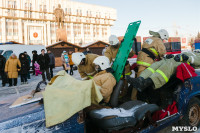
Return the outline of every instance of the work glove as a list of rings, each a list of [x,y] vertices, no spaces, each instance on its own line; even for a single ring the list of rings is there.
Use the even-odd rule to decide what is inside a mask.
[[[189,58],[187,55],[183,54],[179,54],[175,56],[174,59],[176,62],[184,62],[188,60]]]
[[[174,57],[174,55],[172,54],[168,54],[170,55],[166,55],[166,59],[169,59]]]
[[[181,58],[181,55],[179,54],[175,56],[174,59],[176,62],[180,62]]]
[[[184,54],[180,55],[182,56],[182,60],[185,61],[186,61],[190,58],[186,55]]]

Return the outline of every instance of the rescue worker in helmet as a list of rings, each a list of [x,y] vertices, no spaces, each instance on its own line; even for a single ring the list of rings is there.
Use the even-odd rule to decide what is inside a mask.
[[[153,36],[147,39],[143,42],[142,49],[139,53],[137,57],[137,63],[136,61],[138,68],[137,77],[139,77],[142,72],[152,64],[154,63],[156,59],[162,59],[166,52],[165,44],[164,46],[163,40],[168,40],[169,36],[168,32],[164,29],[162,29],[157,32],[149,31],[150,35],[152,35]],[[133,100],[137,99],[137,90],[133,88],[131,98]]]
[[[142,72],[138,78],[130,78],[130,76],[126,76],[128,82],[133,85],[133,87],[137,89],[137,90],[141,92],[145,90],[147,87],[152,86],[155,88],[153,89],[157,89],[161,87],[166,84],[169,80],[170,77],[174,74],[175,74],[177,66],[181,65],[182,62],[187,62],[189,58],[187,55],[183,54],[178,54],[180,55],[176,55],[174,58],[168,59],[164,59],[160,61],[153,63],[152,65]]]
[[[111,35],[109,38],[109,43],[110,45],[106,50],[104,54],[110,61],[111,63],[114,62],[115,59],[121,44],[122,40],[123,41],[122,39],[121,43],[116,35]],[[126,62],[125,71],[125,75],[131,75],[130,65],[128,61]],[[131,50],[128,57],[132,57],[134,54],[133,50]]]
[[[100,56],[96,58],[93,62],[95,64],[95,68],[98,73],[93,77],[93,80],[97,86],[98,86],[103,97],[104,102],[107,103],[109,102],[111,94],[112,94],[114,86],[115,86],[116,82],[116,81],[113,75],[112,76],[113,71],[111,67],[109,59],[105,56]]]
[[[78,71],[82,79],[85,80],[92,79],[93,77],[97,72],[95,69],[95,64],[94,66],[93,62],[95,59],[96,58],[99,56],[95,54],[89,54],[85,55],[82,53],[73,53],[72,56],[72,60],[77,67],[78,67]]]

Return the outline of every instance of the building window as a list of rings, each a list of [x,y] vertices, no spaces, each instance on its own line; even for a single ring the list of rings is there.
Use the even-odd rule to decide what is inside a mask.
[[[11,8],[11,2],[9,0],[8,3],[7,7],[10,8]]]
[[[69,8],[69,14],[71,14],[71,8]]]
[[[46,12],[47,11],[46,6],[45,4],[43,7],[43,11]]]
[[[13,34],[14,36],[18,36],[18,24],[17,20],[14,20],[13,23]]]
[[[10,20],[6,19],[6,26],[7,24],[6,28],[6,32],[7,36],[12,36],[13,28],[13,22]]]
[[[65,14],[67,14],[67,8],[65,8]]]
[[[16,1],[14,1],[13,9],[14,7],[16,9],[17,8]]]
[[[77,15],[79,15],[79,10],[77,8]]]
[[[30,10],[32,10],[32,4],[30,2]]]
[[[30,18],[32,18],[32,12],[30,12]]]
[[[27,3],[25,3],[25,8],[27,11]]]
[[[82,15],[82,10],[80,10],[80,15]]]
[[[40,5],[40,11],[42,11],[42,5]]]

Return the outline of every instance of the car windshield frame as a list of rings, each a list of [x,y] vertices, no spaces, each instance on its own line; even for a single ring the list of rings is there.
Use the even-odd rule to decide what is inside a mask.
[[[2,55],[3,51],[4,50],[0,50],[0,55]]]

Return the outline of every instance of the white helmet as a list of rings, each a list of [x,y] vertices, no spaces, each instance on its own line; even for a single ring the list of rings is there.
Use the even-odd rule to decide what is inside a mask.
[[[99,65],[102,71],[103,70],[104,70],[111,67],[109,59],[105,56],[100,56],[96,58],[93,62],[95,65]]]
[[[73,53],[72,56],[72,60],[74,64],[78,66],[81,62],[83,58],[86,58],[84,54],[82,53]]]
[[[158,31],[159,34],[162,40],[168,40],[169,36],[168,32],[164,29],[162,29]]]
[[[109,44],[112,45],[117,45],[119,42],[118,37],[115,35],[111,35],[109,38]]]

